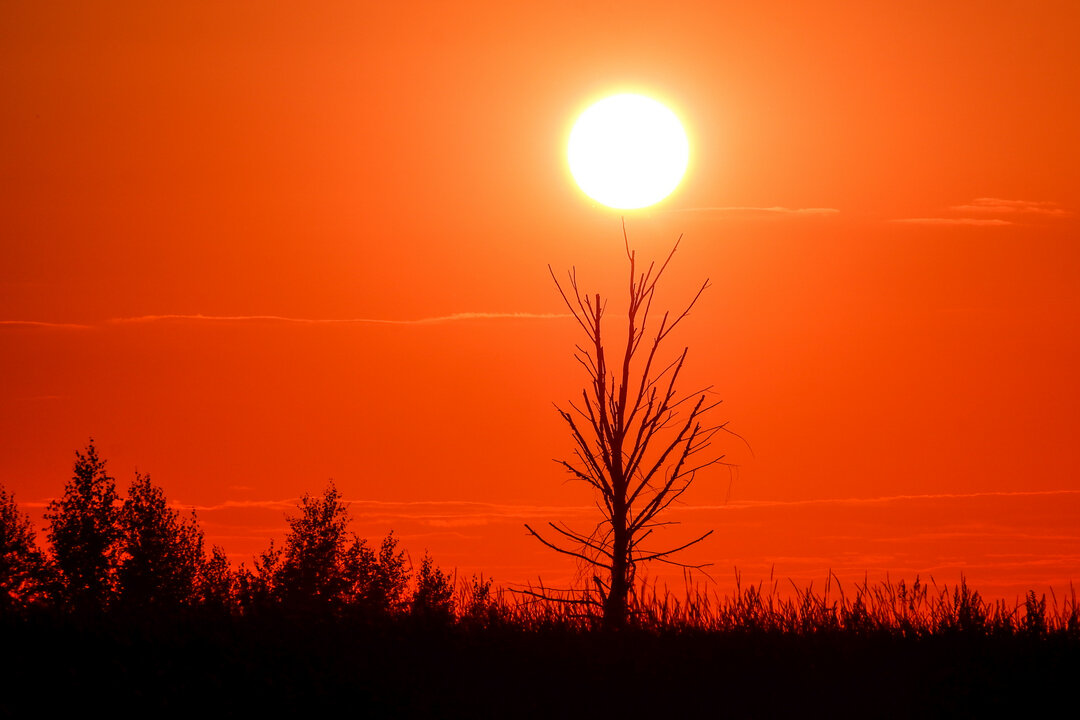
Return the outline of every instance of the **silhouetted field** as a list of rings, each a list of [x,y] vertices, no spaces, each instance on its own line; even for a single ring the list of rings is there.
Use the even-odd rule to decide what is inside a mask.
[[[244,716],[254,712],[333,712],[361,716],[500,717],[637,717],[645,714],[765,717],[799,712],[813,716],[964,716],[1048,706],[1054,698],[1071,702],[1080,669],[1080,621],[1073,598],[1056,608],[1026,602],[1005,613],[1001,603],[986,603],[965,586],[936,593],[918,588],[864,588],[843,600],[806,593],[785,601],[754,587],[703,606],[700,596],[678,604],[654,598],[638,605],[633,628],[607,633],[565,604],[530,602],[498,593],[480,607],[459,590],[456,616],[346,614],[278,606],[255,609],[243,615],[192,607],[163,617],[147,612],[80,615],[42,610],[3,618],[4,654],[16,664],[6,675],[2,706],[10,717],[57,704],[134,714],[185,709],[213,715]]]
[[[77,456],[72,482],[46,512],[50,552],[37,549],[35,528],[0,486],[0,648],[6,669],[0,676],[0,716],[21,718],[70,711],[86,716],[170,717],[182,712],[215,718],[323,714],[354,717],[769,717],[782,716],[961,717],[1073,704],[1080,667],[1080,611],[1075,594],[1027,597],[1013,604],[985,600],[963,582],[952,588],[919,582],[843,587],[832,578],[820,592],[740,585],[729,597],[694,590],[679,598],[640,587],[630,595],[626,622],[611,626],[597,594],[568,595],[543,588],[500,590],[481,577],[458,583],[426,554],[415,568],[391,532],[377,546],[349,531],[348,508],[331,482],[321,496],[302,496],[283,543],[233,569],[217,546],[207,555],[198,523],[170,508],[162,490],[138,473],[122,500],[92,444]]]

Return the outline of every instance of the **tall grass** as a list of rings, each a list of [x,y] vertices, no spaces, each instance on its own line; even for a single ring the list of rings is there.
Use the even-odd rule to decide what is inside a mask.
[[[658,633],[683,632],[780,634],[807,635],[827,633],[921,637],[955,634],[991,636],[1034,635],[1062,635],[1080,641],[1080,606],[1074,586],[1061,598],[1052,589],[1049,597],[1032,592],[1010,604],[1003,600],[986,600],[963,579],[953,586],[915,579],[912,583],[888,580],[845,587],[831,574],[822,589],[781,586],[779,582],[743,585],[737,575],[734,592],[724,595],[689,585],[682,596],[642,583],[631,600],[632,629]],[[457,599],[458,621],[467,624],[514,626],[526,630],[563,629],[588,630],[600,627],[600,613],[585,593],[551,593],[544,588],[517,590],[493,588],[488,580],[482,588],[460,586]]]

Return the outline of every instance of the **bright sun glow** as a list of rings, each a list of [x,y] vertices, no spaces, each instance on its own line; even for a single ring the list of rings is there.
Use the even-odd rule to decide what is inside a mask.
[[[669,195],[681,180],[688,164],[689,148],[687,137],[675,114],[659,102],[637,94],[620,94],[603,99],[589,107],[578,119],[570,135],[568,146],[568,158],[571,174],[584,192],[598,202],[616,209],[634,209],[654,204]]]

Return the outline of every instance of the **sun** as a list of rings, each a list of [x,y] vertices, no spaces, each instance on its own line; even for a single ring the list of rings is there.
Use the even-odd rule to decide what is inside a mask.
[[[597,101],[581,114],[570,133],[567,152],[570,172],[585,194],[608,207],[619,209],[634,209],[649,206],[665,198],[677,187],[687,168],[689,156],[689,143],[681,124],[673,112],[656,100],[637,94],[619,94]]]

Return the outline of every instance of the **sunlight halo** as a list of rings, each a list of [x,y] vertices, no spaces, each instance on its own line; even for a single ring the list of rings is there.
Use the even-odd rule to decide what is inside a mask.
[[[636,209],[654,204],[665,198],[677,187],[687,168],[689,157],[689,144],[681,123],[672,111],[656,100],[638,94],[619,94],[597,101],[581,114],[570,133],[567,152],[571,174],[585,194],[606,206],[617,209]]]

